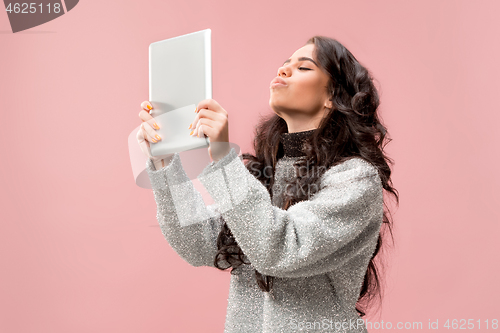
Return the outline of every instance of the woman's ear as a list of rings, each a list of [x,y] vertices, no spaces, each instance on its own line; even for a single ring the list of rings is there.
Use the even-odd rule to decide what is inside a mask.
[[[325,102],[325,107],[331,109],[333,105],[332,104],[332,98],[331,98]]]

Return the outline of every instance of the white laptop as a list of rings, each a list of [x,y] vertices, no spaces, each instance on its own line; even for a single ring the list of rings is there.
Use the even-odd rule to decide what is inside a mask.
[[[190,136],[191,129],[187,129],[197,115],[193,112],[200,101],[212,98],[211,30],[211,28],[151,43],[149,47],[149,100],[153,106],[151,113],[161,128],[156,130],[163,139],[155,143],[150,142],[151,155],[155,156],[208,147],[210,139],[203,137]]]

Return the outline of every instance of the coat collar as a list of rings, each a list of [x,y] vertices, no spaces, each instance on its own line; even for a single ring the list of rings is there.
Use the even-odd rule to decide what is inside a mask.
[[[296,157],[305,156],[305,154],[302,150],[303,144],[306,140],[306,139],[310,137],[316,129],[306,131],[289,133],[282,133],[281,135],[280,142],[282,143],[284,152],[284,156],[289,157]]]

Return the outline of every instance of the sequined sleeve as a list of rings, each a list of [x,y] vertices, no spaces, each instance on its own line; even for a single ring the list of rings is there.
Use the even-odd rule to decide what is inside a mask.
[[[150,179],[157,207],[157,218],[163,235],[173,249],[187,262],[193,266],[212,266],[217,251],[216,240],[222,226],[216,203],[212,205],[205,205],[202,196],[194,187],[184,170],[178,153],[176,153],[170,163],[170,164],[156,171],[151,159],[147,161],[146,169]]]
[[[357,256],[362,251],[374,252],[382,220],[383,208],[382,185],[376,168],[360,158],[355,158],[330,168],[323,174],[319,191],[307,200],[299,202],[284,210],[272,205],[268,191],[246,168],[233,149],[218,163],[212,163],[204,169],[198,178],[219,206],[219,210],[233,234],[240,247],[254,267],[262,274],[278,277],[306,277],[333,271]]]

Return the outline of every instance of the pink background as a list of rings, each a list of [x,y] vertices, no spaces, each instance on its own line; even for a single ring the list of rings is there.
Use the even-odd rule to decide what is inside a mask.
[[[81,1],[70,13],[28,31],[12,34],[5,11],[0,12],[0,106],[2,171],[0,175],[1,192],[0,273],[0,332],[223,332],[229,284],[229,271],[191,267],[174,252],[163,237],[156,221],[156,206],[152,192],[135,185],[130,165],[127,143],[128,133],[139,124],[140,103],[148,98],[148,45],[153,42],[208,28],[212,29],[213,97],[230,113],[230,140],[248,152],[259,113],[268,113],[269,85],[280,64],[316,33],[338,39],[374,74],[381,97],[380,113],[393,140],[385,149],[394,160],[393,181],[401,197],[400,207],[394,210],[396,249],[387,252],[386,292],[381,312],[367,318],[373,322],[422,322],[426,332],[429,321],[438,321],[443,332],[446,319],[482,321],[481,331],[486,331],[486,320],[498,319],[499,274],[499,175],[498,171],[500,46],[498,42],[500,2],[496,1],[232,1]]]

